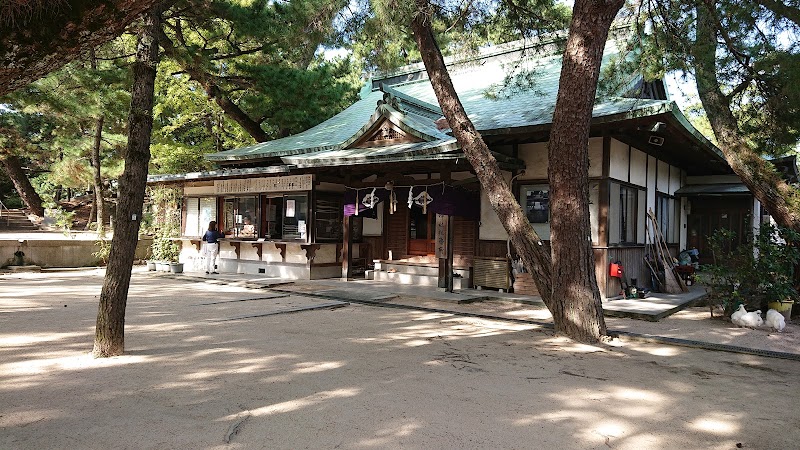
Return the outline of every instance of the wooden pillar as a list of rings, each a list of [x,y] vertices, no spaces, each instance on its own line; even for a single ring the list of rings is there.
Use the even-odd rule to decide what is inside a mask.
[[[343,221],[343,234],[342,257],[342,277],[346,282],[351,276],[351,265],[350,263],[352,251],[352,238],[351,227],[352,223],[351,216],[344,216]]]
[[[452,216],[436,214],[436,232],[435,236],[436,242],[436,255],[438,259],[439,268],[438,287],[444,288],[446,292],[453,292],[453,239],[454,221]]]

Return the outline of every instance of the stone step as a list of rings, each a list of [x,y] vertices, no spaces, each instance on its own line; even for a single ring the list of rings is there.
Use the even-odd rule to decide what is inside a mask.
[[[373,271],[374,281],[392,282],[400,284],[422,286],[427,286],[434,287],[438,286],[438,275],[434,276],[399,272]],[[455,289],[468,289],[471,281],[467,278],[454,278],[453,283]]]
[[[32,231],[39,230],[37,226],[29,220],[27,215],[23,210],[15,209],[5,210],[0,211],[0,231]]]
[[[399,264],[388,262],[381,262],[381,270],[389,272],[403,273],[417,275],[422,275],[438,277],[439,271],[438,266],[417,265]],[[469,269],[462,269],[456,268],[452,271],[458,274],[465,278],[469,277],[470,273]]]

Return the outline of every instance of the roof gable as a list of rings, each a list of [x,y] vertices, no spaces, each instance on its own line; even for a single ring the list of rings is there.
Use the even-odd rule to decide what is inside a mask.
[[[342,148],[359,148],[382,147],[398,144],[407,143],[431,142],[439,140],[447,140],[451,138],[436,127],[435,121],[441,114],[428,115],[424,116],[411,111],[418,111],[422,108],[428,108],[424,105],[415,104],[409,96],[405,103],[397,96],[390,92],[386,92],[378,102],[374,113],[363,127],[355,134],[342,144]]]

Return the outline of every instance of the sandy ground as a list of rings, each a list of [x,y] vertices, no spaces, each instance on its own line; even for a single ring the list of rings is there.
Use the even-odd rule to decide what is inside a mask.
[[[435,313],[357,305],[260,317],[241,317],[330,302],[307,296],[134,275],[128,303],[125,356],[96,360],[89,357],[101,279],[99,273],[0,275],[0,449],[94,448],[355,448],[514,448],[649,449],[738,448],[784,449],[800,447],[800,362],[738,354],[616,340],[605,346],[579,345],[528,326]],[[527,305],[503,306],[503,314],[519,314]],[[477,304],[458,307],[489,308],[493,305]]]

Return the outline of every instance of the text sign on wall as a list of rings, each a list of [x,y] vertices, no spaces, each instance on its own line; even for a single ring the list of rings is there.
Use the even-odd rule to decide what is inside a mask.
[[[449,216],[441,214],[436,214],[436,228],[435,233],[436,249],[435,253],[437,258],[447,258],[448,256],[447,246],[448,242],[448,226]]]
[[[312,188],[312,175],[301,175],[274,177],[251,178],[241,179],[214,180],[215,194],[259,193],[266,192],[301,191],[310,191]]]

